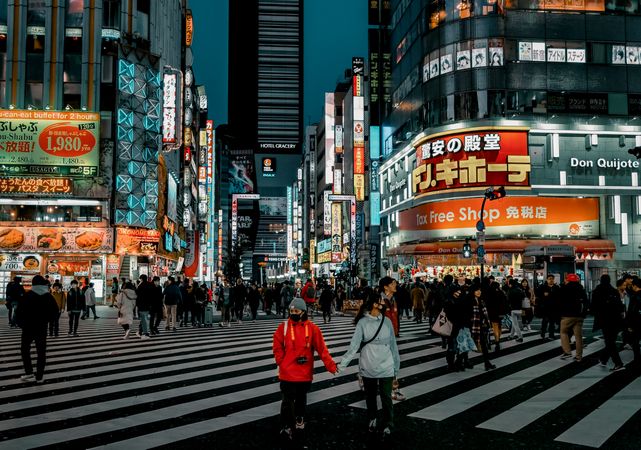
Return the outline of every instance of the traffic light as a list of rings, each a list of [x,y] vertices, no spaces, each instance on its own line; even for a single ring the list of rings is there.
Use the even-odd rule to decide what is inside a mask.
[[[472,251],[471,246],[469,242],[470,238],[466,238],[462,251],[464,259],[465,258],[470,258],[472,254]]]
[[[506,192],[504,187],[502,186],[496,189],[488,189],[485,193],[485,197],[490,200],[495,200],[503,198],[506,196]]]
[[[634,148],[628,150],[628,153],[634,156],[638,159],[641,159],[641,146],[638,146]]]

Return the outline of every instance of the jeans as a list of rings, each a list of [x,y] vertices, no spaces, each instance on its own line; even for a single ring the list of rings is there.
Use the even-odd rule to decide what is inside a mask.
[[[69,334],[77,334],[78,327],[80,315],[80,311],[71,311],[68,313],[69,317]]]
[[[49,335],[52,336],[58,336],[59,334],[59,321],[61,314],[59,311],[49,323]]]
[[[570,338],[570,334],[574,334],[576,342],[576,358],[580,360],[582,356],[583,345],[582,340],[582,336],[583,318],[579,317],[561,317],[561,329],[560,329],[561,345],[564,353],[569,354],[571,353]]]
[[[550,338],[554,340],[555,324],[555,320],[547,316],[542,317],[541,330],[541,338],[545,337],[546,329],[547,329]]]
[[[149,311],[139,311],[140,325],[139,329],[141,334],[144,335],[149,335]]]
[[[222,322],[228,323],[230,322],[231,306],[229,305],[223,305],[221,308],[221,317]]]
[[[150,313],[150,330],[154,332],[158,332],[158,327],[163,317],[163,315],[162,311],[160,312],[154,312]]]
[[[46,328],[39,330],[35,330],[23,329],[21,339],[21,353],[25,374],[29,375],[33,374],[33,367],[31,357],[31,344],[34,340],[35,342],[37,354],[36,379],[39,380],[43,378],[46,361]]]
[[[522,310],[511,310],[512,329],[510,335],[511,337],[515,335],[520,339],[524,338],[523,337],[521,329],[521,323]]]
[[[177,305],[166,305],[167,311],[166,328],[176,328],[177,310]]]
[[[615,328],[610,328],[604,327],[602,331],[605,344],[605,348],[600,352],[599,357],[600,362],[605,364],[611,358],[615,366],[622,366],[623,364],[616,345],[616,340],[619,334],[619,330]]]
[[[380,395],[382,406],[382,417],[381,428],[393,427],[393,414],[392,389],[393,377],[377,378],[371,378],[363,377],[363,384],[365,393],[367,409],[368,421],[376,419],[378,407],[376,396]]]
[[[280,415],[282,428],[287,428],[294,429],[295,423],[297,417],[304,418],[307,398],[307,394],[311,387],[311,382],[296,382],[280,381],[280,387],[282,394],[282,399]]]

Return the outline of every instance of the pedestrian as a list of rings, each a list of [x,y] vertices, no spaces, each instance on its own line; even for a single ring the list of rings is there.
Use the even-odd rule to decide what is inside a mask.
[[[90,312],[93,312],[94,320],[100,318],[96,314],[96,297],[94,287],[94,283],[90,282],[87,287],[84,294],[85,298],[86,310],[85,315],[87,318],[90,316]]]
[[[502,332],[502,326],[503,318],[510,313],[510,309],[507,303],[507,298],[504,292],[500,287],[499,282],[488,280],[488,288],[486,296],[486,305],[494,339],[494,351],[496,352],[500,351],[500,343]]]
[[[395,295],[397,288],[397,281],[389,276],[384,276],[379,281],[379,288],[380,294],[386,304],[385,314],[391,321],[394,328],[395,336],[399,337],[400,333],[399,318],[398,305],[395,299]]]
[[[233,287],[230,292],[231,301],[233,302],[233,306],[236,316],[237,323],[242,323],[243,313],[245,304],[247,300],[247,290],[243,282],[243,279],[239,277],[236,281],[236,286]]]
[[[533,319],[533,313],[532,306],[535,301],[534,296],[534,292],[530,288],[528,280],[524,277],[521,281],[521,290],[523,291],[524,295],[522,302],[522,317],[524,328],[523,326],[524,331],[531,331],[530,325]]]
[[[250,309],[252,322],[256,321],[258,309],[261,300],[261,296],[256,282],[252,282],[252,283],[247,295],[247,299]]]
[[[193,291],[194,301],[192,305],[192,327],[201,327],[204,322],[204,312],[205,304],[207,299],[207,295],[206,290],[201,287],[195,280],[193,286]]]
[[[123,339],[127,339],[129,337],[134,318],[134,309],[136,305],[136,300],[137,298],[135,285],[129,281],[121,285],[121,289],[117,297],[117,302],[118,314],[117,323],[123,327],[124,333]]]
[[[10,328],[16,328],[17,326],[15,319],[15,312],[19,302],[25,295],[25,290],[22,284],[22,278],[19,276],[15,276],[14,279],[7,284],[5,292],[6,294],[6,306],[8,310],[8,316],[9,324]]]
[[[305,302],[307,307],[308,314],[311,316],[313,315],[314,307],[316,300],[316,287],[312,279],[308,278],[304,286],[301,291],[301,296]]]
[[[473,366],[469,361],[468,353],[469,349],[465,347],[461,347],[458,343],[459,334],[467,335],[472,326],[473,308],[466,289],[458,283],[452,285],[449,296],[444,305],[444,310],[448,320],[452,323],[452,330],[450,335],[447,339],[447,345],[446,358],[448,371],[465,371],[466,367],[472,370]]]
[[[634,356],[634,360],[632,366],[636,371],[641,371],[641,359],[640,344],[639,342],[641,338],[641,279],[632,279],[632,282],[630,288],[631,296],[630,294],[629,305],[626,315],[625,326],[627,333],[627,342],[631,345]]]
[[[585,291],[583,287],[580,283],[580,279],[578,275],[571,273],[566,276],[566,283],[561,287],[560,292],[559,310],[561,318],[561,327],[560,331],[561,343],[563,351],[562,359],[567,359],[572,358],[570,342],[570,335],[574,333],[576,344],[576,355],[573,359],[578,362],[582,361],[583,341],[582,329],[584,318],[587,312],[588,299]]]
[[[280,306],[283,318],[285,318],[289,310],[289,306],[294,296],[294,292],[293,288],[288,280],[285,280],[281,289],[280,296]]]
[[[336,312],[342,314],[344,302],[346,299],[346,294],[345,289],[342,284],[338,284],[337,288],[336,289]]]
[[[49,291],[49,286],[45,278],[39,275],[33,277],[31,290],[25,294],[18,304],[15,312],[17,325],[22,329],[21,342],[21,353],[25,374],[20,379],[24,382],[34,381],[42,384],[46,362],[46,343],[48,323],[58,314],[58,307],[54,298]],[[35,341],[37,355],[36,374],[33,374],[33,366],[31,358],[31,344]]]
[[[536,306],[537,314],[540,315],[542,320],[540,334],[542,339],[551,340],[555,340],[555,327],[557,320],[557,310],[559,299],[559,287],[555,282],[555,274],[547,274],[546,283],[540,286],[536,298]],[[548,335],[546,338],[546,331]]]
[[[169,283],[164,292],[164,302],[167,309],[166,328],[167,331],[171,330],[176,332],[177,308],[178,304],[182,301],[182,294],[173,276],[169,276],[168,279]]]
[[[119,292],[119,285],[117,276],[112,278],[111,295],[111,303],[110,307],[114,307],[116,303],[117,298],[116,300],[117,295]]]
[[[414,317],[413,321],[418,323],[422,323],[423,315],[426,301],[426,297],[425,290],[423,286],[417,282],[415,282],[410,292],[412,306]]]
[[[625,308],[618,291],[611,284],[611,277],[607,274],[603,274],[600,278],[600,284],[592,291],[591,300],[591,310],[594,316],[593,331],[602,330],[605,347],[599,354],[599,360],[602,366],[606,366],[609,359],[612,359],[614,366],[610,371],[618,371],[625,368],[619,354],[616,344],[617,336],[623,329],[625,313]]]
[[[139,330],[137,334],[141,339],[149,339],[150,330],[149,329],[149,315],[153,298],[156,293],[154,284],[149,282],[146,274],[142,274],[140,277],[140,282],[138,287],[136,290],[136,306],[138,311],[138,315],[140,319]]]
[[[281,436],[285,442],[291,441],[294,436],[293,430],[302,431],[305,427],[305,411],[308,393],[312,382],[314,370],[314,351],[318,354],[329,372],[336,374],[337,367],[328,350],[321,331],[318,326],[309,320],[306,311],[307,307],[303,299],[297,298],[291,302],[289,319],[279,325],[273,337],[273,351],[278,369],[282,399],[280,414],[281,426]]]
[[[193,311],[195,303],[195,296],[194,287],[190,285],[190,280],[186,277],[180,287],[182,299],[182,315],[180,325],[182,327],[187,327],[189,323],[190,314],[191,312],[191,323],[193,327],[194,321]]]
[[[397,283],[396,291],[394,295],[395,300],[398,308],[398,313],[399,323],[402,318],[404,313],[405,313],[408,320],[410,319],[410,312],[412,308],[412,301],[409,290],[406,284],[401,284]]]
[[[322,286],[320,295],[319,302],[323,317],[324,323],[331,322],[332,312],[332,304],[334,300],[334,294],[332,289],[330,285],[327,283]]]
[[[64,312],[66,305],[66,295],[62,289],[62,285],[57,281],[53,284],[52,291],[52,295],[56,303],[58,308],[58,312],[49,323],[49,337],[54,337],[52,336],[59,337],[59,320],[62,312]]]
[[[159,325],[163,318],[164,313],[163,302],[163,289],[160,284],[160,278],[157,276],[153,276],[153,290],[154,294],[151,299],[150,312],[150,331],[151,335],[159,335]]]
[[[368,299],[362,304],[354,320],[356,328],[348,350],[344,355],[338,367],[340,371],[345,370],[356,353],[360,351],[359,364],[359,375],[365,392],[369,432],[376,432],[378,423],[377,416],[378,408],[376,396],[380,395],[382,406],[382,420],[378,429],[382,430],[384,437],[389,437],[393,426],[393,412],[392,391],[393,381],[397,378],[400,367],[400,357],[396,341],[394,328],[390,319],[385,316],[386,303],[384,299],[371,291]]]
[[[472,306],[473,310],[471,328],[471,335],[477,345],[477,349],[482,353],[486,372],[497,367],[490,362],[488,347],[489,345],[489,336],[491,325],[489,315],[486,304],[484,300],[484,295],[483,290],[480,284],[475,284],[470,288]]]
[[[67,294],[67,308],[69,319],[69,328],[68,335],[78,336],[78,328],[80,316],[86,307],[85,302],[85,297],[79,287],[77,280],[72,280],[70,284],[70,289]]]
[[[523,302],[525,294],[520,287],[518,282],[516,279],[510,278],[509,282],[511,286],[507,292],[508,303],[511,311],[511,319],[512,325],[510,334],[510,338],[514,338],[516,335],[516,341],[520,343],[523,342],[523,336],[521,326]]]

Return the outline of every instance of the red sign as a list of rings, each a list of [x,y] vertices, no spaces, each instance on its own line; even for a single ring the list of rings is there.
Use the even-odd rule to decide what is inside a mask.
[[[65,123],[50,125],[43,130],[39,136],[39,144],[43,151],[49,154],[59,157],[76,157],[84,155],[94,150],[96,146],[96,140],[93,134],[94,129],[87,130]]]
[[[354,174],[365,174],[365,147],[354,147]]]
[[[488,186],[530,186],[529,175],[531,168],[528,150],[528,131],[521,128],[496,128],[498,129],[464,130],[456,134],[439,134],[427,138],[416,146],[416,167],[412,173],[412,191],[416,196],[446,190],[464,190]]]

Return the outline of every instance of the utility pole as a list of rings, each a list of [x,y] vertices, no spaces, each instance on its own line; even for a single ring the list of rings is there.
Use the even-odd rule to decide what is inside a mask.
[[[485,224],[483,219],[484,217],[484,208],[487,200],[491,201],[503,198],[506,196],[505,188],[502,186],[496,189],[492,188],[486,189],[480,210],[479,219],[476,224],[477,257],[480,264],[480,280],[483,281],[484,274],[485,252],[484,246],[485,240]]]

